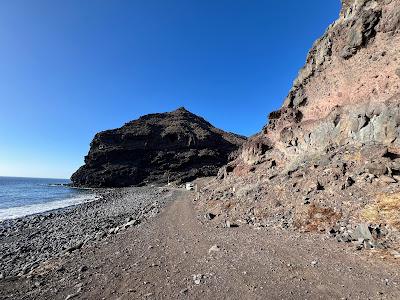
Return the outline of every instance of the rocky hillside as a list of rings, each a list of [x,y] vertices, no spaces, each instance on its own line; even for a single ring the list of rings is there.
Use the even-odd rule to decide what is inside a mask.
[[[306,64],[300,71],[281,109],[268,115],[270,122],[256,138],[249,142],[247,149],[243,152],[242,159],[246,164],[260,159],[259,143],[265,144],[264,149],[269,148],[272,144],[275,149],[279,149],[289,160],[313,153],[318,153],[333,145],[343,145],[347,143],[378,143],[399,147],[400,143],[398,137],[400,90],[400,1],[345,0],[338,20],[329,27],[323,36],[314,43],[306,59]]]
[[[85,165],[72,175],[71,179],[74,185],[89,187],[116,187],[140,185],[151,183],[182,182],[192,180],[198,177],[216,175],[219,168],[228,162],[230,157],[234,156],[236,151],[244,141],[244,137],[222,131],[214,127],[202,118],[194,115],[182,107],[172,112],[146,115],[119,128],[98,133],[92,141],[89,153],[85,158]]]
[[[280,226],[308,231],[313,230],[329,232],[340,240],[360,242],[359,247],[384,247],[392,239],[400,249],[400,220],[397,213],[400,208],[400,98],[400,0],[343,0],[340,15],[337,21],[330,25],[323,36],[315,42],[307,56],[305,65],[301,70],[281,108],[269,115],[269,122],[260,132],[245,143],[238,158],[220,170],[218,178],[203,190],[198,205],[208,216],[215,216],[212,222],[251,224],[255,226]]]

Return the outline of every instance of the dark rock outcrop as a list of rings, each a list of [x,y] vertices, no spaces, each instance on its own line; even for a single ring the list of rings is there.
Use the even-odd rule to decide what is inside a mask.
[[[151,183],[182,182],[192,180],[198,177],[216,175],[220,167],[228,162],[244,141],[244,137],[222,131],[214,127],[202,118],[191,113],[182,107],[169,113],[151,114],[142,117],[137,120],[132,121],[117,129],[104,131],[95,135],[88,154],[85,158],[85,164],[70,177],[74,185],[90,187],[118,187],[140,185]]]

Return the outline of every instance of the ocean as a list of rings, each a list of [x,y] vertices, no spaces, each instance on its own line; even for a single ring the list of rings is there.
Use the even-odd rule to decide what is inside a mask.
[[[69,180],[57,179],[24,178],[10,177],[0,177],[0,221],[24,216],[34,214],[78,204],[96,199],[96,195],[90,190],[76,189],[61,185],[71,182]]]

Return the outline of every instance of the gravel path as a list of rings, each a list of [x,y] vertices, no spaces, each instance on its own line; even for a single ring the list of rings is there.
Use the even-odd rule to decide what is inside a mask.
[[[176,191],[177,200],[170,202],[167,207],[158,217],[150,219],[137,226],[131,227],[116,234],[107,236],[101,243],[89,244],[67,255],[49,261],[33,271],[30,276],[0,281],[1,299],[180,299],[386,299],[400,299],[400,279],[398,264],[378,258],[369,251],[356,252],[352,248],[321,235],[302,234],[277,229],[256,230],[246,226],[235,228],[215,228],[197,218],[190,200],[191,193],[183,191]]]

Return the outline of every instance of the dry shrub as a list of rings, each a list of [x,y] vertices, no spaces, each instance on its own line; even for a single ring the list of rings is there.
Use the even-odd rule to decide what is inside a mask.
[[[304,215],[299,217],[295,222],[295,226],[303,229],[306,231],[324,231],[335,224],[340,218],[341,214],[337,212],[333,209],[329,207],[320,207],[315,204],[311,204]]]
[[[270,213],[269,209],[261,205],[258,205],[254,207],[254,217],[259,220],[267,218],[269,211]]]
[[[217,200],[210,200],[206,202],[206,206],[208,210],[212,210],[217,208],[221,206],[221,201]]]
[[[363,156],[361,152],[362,151],[356,151],[352,153],[345,153],[343,159],[346,161],[354,162],[355,161],[359,162],[363,160],[364,157]]]
[[[372,223],[382,223],[387,224],[400,229],[400,193],[396,193],[392,194],[382,194],[378,196],[374,204],[366,206],[361,215],[362,218]]]
[[[233,206],[233,203],[231,202],[225,202],[223,205],[224,208],[228,210]]]

